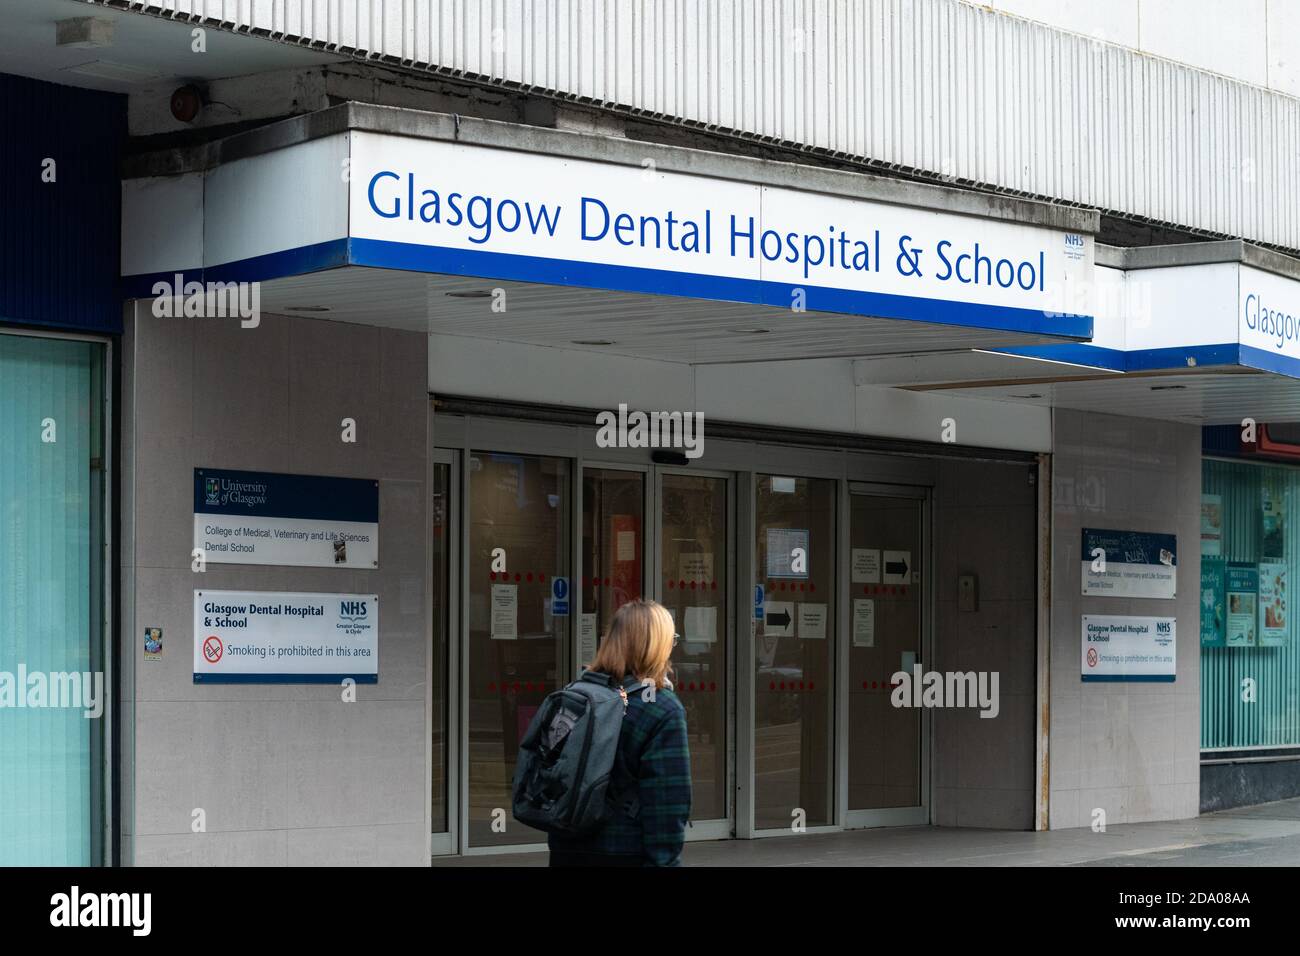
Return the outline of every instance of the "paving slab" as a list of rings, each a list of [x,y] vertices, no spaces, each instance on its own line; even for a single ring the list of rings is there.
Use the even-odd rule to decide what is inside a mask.
[[[1300,800],[1296,799],[1208,814],[1186,820],[1118,825],[1098,833],[1089,828],[1034,832],[925,827],[883,828],[756,839],[688,842],[683,854],[684,866],[894,866],[1219,866],[1300,865]],[[457,857],[434,860],[434,866],[547,866],[547,853],[543,850]]]

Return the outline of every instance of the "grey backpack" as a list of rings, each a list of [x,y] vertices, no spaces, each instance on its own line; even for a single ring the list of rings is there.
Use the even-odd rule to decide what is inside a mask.
[[[626,692],[606,674],[586,672],[576,681],[547,696],[530,723],[520,745],[513,781],[513,814],[518,821],[537,829],[568,836],[582,836],[596,831],[620,809],[631,817],[636,815],[635,783],[617,758],[623,718],[627,707]]]

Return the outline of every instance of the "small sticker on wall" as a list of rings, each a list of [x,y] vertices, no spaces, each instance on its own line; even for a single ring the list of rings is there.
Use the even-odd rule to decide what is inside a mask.
[[[144,657],[146,661],[155,661],[161,659],[163,650],[162,629],[157,627],[146,627],[144,631]]]

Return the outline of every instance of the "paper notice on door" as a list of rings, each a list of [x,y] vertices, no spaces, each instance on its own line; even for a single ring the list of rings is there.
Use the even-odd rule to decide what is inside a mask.
[[[685,608],[685,640],[690,643],[714,643],[717,638],[717,607],[696,606]]]
[[[627,530],[616,532],[616,560],[620,562],[634,561],[636,557],[636,531]]]
[[[852,639],[853,647],[874,647],[874,631],[875,603],[873,599],[854,599],[853,604]]]
[[[590,664],[594,658],[598,648],[597,613],[584,613],[580,615],[579,632],[579,667]]]
[[[679,570],[680,578],[688,582],[707,582],[713,580],[714,574],[714,555],[710,553],[685,553],[680,556],[679,563]]]
[[[863,549],[853,548],[851,556],[851,565],[852,583],[880,583],[880,549]]]
[[[517,639],[518,635],[517,628],[518,606],[517,585],[493,584],[492,589],[491,618],[491,639]]]
[[[799,637],[803,639],[826,639],[826,629],[827,605],[823,603],[805,603],[798,604],[798,616],[797,632]]]

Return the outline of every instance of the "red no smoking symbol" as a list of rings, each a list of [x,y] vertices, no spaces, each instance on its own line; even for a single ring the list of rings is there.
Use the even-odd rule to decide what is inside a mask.
[[[1089,648],[1087,652],[1087,662],[1090,667],[1095,667],[1098,662],[1098,655],[1095,648]]]
[[[214,664],[220,661],[224,650],[222,642],[217,636],[213,635],[205,639],[202,649],[204,657],[210,664]]]

